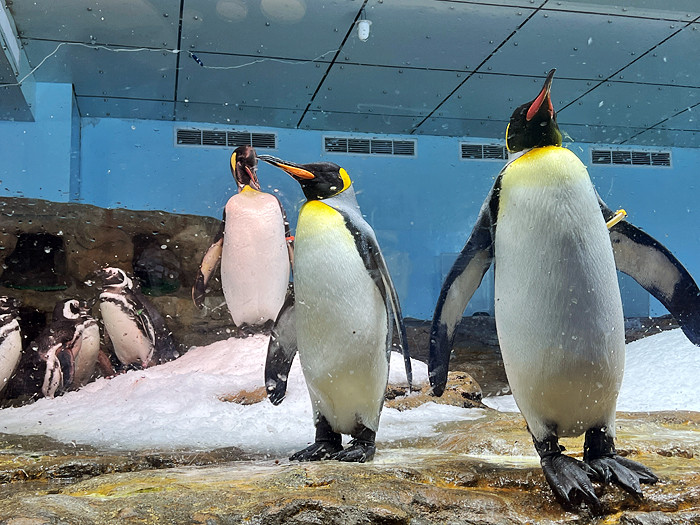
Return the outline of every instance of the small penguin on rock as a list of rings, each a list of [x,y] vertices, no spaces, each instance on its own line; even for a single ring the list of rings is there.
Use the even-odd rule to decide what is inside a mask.
[[[288,289],[290,268],[293,255],[292,240],[286,215],[281,203],[274,195],[261,191],[257,175],[257,160],[255,150],[249,146],[240,146],[231,155],[230,167],[238,188],[238,193],[229,199],[225,207],[221,227],[212,244],[204,256],[192,292],[192,298],[197,307],[202,308],[206,289],[217,267],[221,265],[221,282],[226,303],[234,323],[243,333],[270,329],[282,306]]]
[[[265,374],[269,398],[275,405],[282,401],[292,360],[298,348],[303,371],[313,406],[316,434],[314,443],[291,456],[290,460],[309,461],[328,459],[362,462],[372,459],[375,453],[375,439],[387,384],[393,325],[397,327],[404,358],[409,386],[411,382],[411,369],[406,334],[398,298],[373,230],[362,217],[349,176],[344,168],[332,163],[297,164],[260,154],[260,159],[282,169],[300,183],[307,201],[300,210],[295,240],[294,298],[289,297],[276,322],[269,346]],[[343,450],[341,434],[350,434],[353,438],[349,447]]]
[[[657,478],[649,468],[617,454],[614,443],[616,402],[623,376],[625,348],[624,323],[616,267],[632,277],[671,311],[692,343],[700,344],[700,289],[681,263],[660,243],[610,210],[596,194],[584,164],[569,150],[564,148],[549,92],[555,70],[551,70],[538,97],[514,110],[506,132],[506,146],[512,155],[483,204],[472,233],[443,284],[433,318],[430,343],[429,378],[436,396],[444,391],[455,329],[467,304],[489,267],[494,263],[495,285],[495,318],[501,351],[510,387],[534,441],[546,479],[558,500],[568,507],[584,502],[596,510],[601,505],[591,481],[616,484],[637,497],[642,497],[641,484],[657,482]],[[558,438],[585,434],[583,462],[564,454]]]
[[[20,327],[17,318],[17,314],[14,301],[10,297],[4,296],[0,296],[0,393],[4,390],[9,380],[19,364],[22,353],[22,340]]]
[[[122,269],[107,267],[97,272],[96,277],[102,281],[102,291],[99,296],[100,310],[106,334],[105,339],[109,340],[119,361],[124,368],[132,366],[144,368],[174,359],[178,356],[177,349],[161,315]]]

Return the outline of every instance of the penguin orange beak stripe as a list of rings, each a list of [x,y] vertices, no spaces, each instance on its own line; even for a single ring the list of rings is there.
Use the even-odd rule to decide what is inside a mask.
[[[550,96],[551,85],[556,69],[552,69],[548,74],[542,89],[531,105],[526,115],[526,120],[530,121],[538,112],[545,101],[548,103],[548,110],[550,117],[553,116],[554,111]]]
[[[292,176],[299,179],[310,180],[315,178],[315,175],[310,171],[298,166],[290,164],[268,155],[258,155],[258,159],[262,160],[282,169]]]

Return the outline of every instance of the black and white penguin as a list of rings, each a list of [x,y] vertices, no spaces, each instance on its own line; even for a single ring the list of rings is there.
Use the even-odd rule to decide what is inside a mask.
[[[22,355],[22,340],[20,327],[18,322],[13,299],[6,296],[0,296],[0,393],[4,390],[12,375],[15,371]]]
[[[79,300],[69,299],[57,302],[53,312],[51,322],[29,346],[30,359],[22,365],[27,369],[18,372],[25,375],[22,381],[24,388],[22,393],[26,395],[47,397],[51,398],[62,393],[72,386],[75,376],[75,370],[76,358],[81,351],[81,347],[83,343],[83,334],[87,325],[95,320],[85,319]]]
[[[287,373],[297,347],[314,412],[316,435],[314,444],[290,456],[290,460],[311,461],[329,458],[345,461],[365,462],[375,454],[375,439],[387,385],[393,324],[398,328],[400,346],[403,350],[409,384],[412,378],[406,335],[397,294],[372,228],[362,217],[349,176],[343,168],[331,163],[296,164],[261,154],[260,159],[282,169],[300,183],[307,201],[300,210],[295,238],[294,302],[288,302],[273,330],[267,361],[266,382],[270,399],[277,404],[283,399]],[[343,449],[341,434],[349,434],[354,438],[348,448]]]
[[[77,389],[88,383],[95,374],[97,366],[97,362],[100,350],[100,334],[98,322],[91,314],[89,305],[84,302],[80,302],[78,307],[79,311],[78,323],[76,329],[80,336],[80,344],[77,352],[73,357],[73,377],[69,388]]]
[[[143,368],[173,359],[177,356],[177,349],[169,331],[166,326],[162,317],[150,301],[142,294],[132,280],[124,271],[118,268],[107,267],[97,272],[96,277],[102,280],[102,291],[99,296],[100,310],[106,334],[104,338],[109,340],[119,361],[124,367],[135,366]]]
[[[193,301],[197,307],[202,308],[206,287],[220,262],[221,268],[221,282],[226,303],[236,327],[270,328],[282,306],[288,286],[292,256],[292,240],[286,215],[281,203],[274,195],[261,191],[257,176],[257,160],[255,150],[249,146],[241,146],[233,152],[230,162],[231,170],[238,187],[238,193],[229,199],[225,207],[221,227],[212,244],[204,256],[192,292]]]
[[[512,157],[500,173],[481,210],[470,237],[443,284],[434,315],[430,343],[429,374],[435,395],[443,394],[455,328],[467,304],[490,265],[494,263],[496,327],[510,388],[532,435],[546,479],[559,500],[566,506],[584,502],[593,507],[601,505],[590,481],[613,482],[637,496],[641,496],[640,483],[656,483],[657,477],[643,465],[617,455],[614,444],[616,402],[623,374],[625,346],[623,313],[615,266],[637,280],[669,309],[695,344],[700,344],[700,293],[694,280],[671,253],[656,241],[626,221],[612,220],[614,213],[598,198],[585,167],[571,151],[562,147],[562,139],[550,97],[553,69],[536,99],[515,109],[508,126],[506,145]],[[559,437],[575,437],[585,433],[583,462],[562,454]]]

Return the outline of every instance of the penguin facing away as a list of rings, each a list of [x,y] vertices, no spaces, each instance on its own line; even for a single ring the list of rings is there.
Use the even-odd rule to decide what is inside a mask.
[[[12,299],[6,296],[0,296],[0,393],[4,390],[10,378],[15,371],[22,355],[22,340],[20,328]]]
[[[443,284],[433,318],[430,342],[429,377],[435,395],[441,396],[446,385],[449,360],[455,329],[470,299],[490,265],[494,264],[496,325],[507,376],[516,401],[528,425],[547,480],[558,500],[567,507],[584,502],[594,508],[601,505],[590,480],[615,483],[639,498],[642,494],[640,483],[655,483],[658,479],[647,467],[616,454],[614,442],[616,402],[624,370],[624,323],[616,267],[635,279],[673,314],[691,341],[700,346],[700,290],[690,275],[666,248],[630,223],[618,220],[596,193],[584,165],[562,143],[550,97],[553,69],[536,99],[516,109],[508,124],[506,146],[514,155],[499,174],[480,211],[473,231]],[[583,462],[563,454],[557,439],[585,433]]]
[[[296,164],[261,154],[260,159],[282,169],[299,182],[307,200],[300,210],[295,238],[294,298],[287,301],[278,318],[271,337],[265,374],[269,398],[275,405],[282,401],[286,387],[286,376],[297,348],[313,408],[316,432],[314,444],[290,456],[290,460],[309,461],[328,459],[362,462],[372,459],[375,452],[375,438],[387,385],[393,324],[397,327],[404,358],[409,386],[411,382],[411,369],[405,329],[398,298],[373,230],[362,217],[349,176],[344,169],[333,163]],[[341,434],[349,434],[354,438],[348,448],[343,449]]]
[[[135,366],[143,368],[171,360],[177,357],[178,353],[170,332],[165,325],[163,318],[150,301],[142,294],[132,280],[124,271],[118,268],[107,267],[97,272],[95,276],[103,281],[103,289],[99,296],[101,314],[105,329],[105,339],[110,340],[119,361],[124,367]]]
[[[220,263],[222,287],[226,303],[234,323],[238,328],[248,327],[252,330],[270,328],[282,307],[288,287],[291,262],[293,257],[291,237],[285,212],[280,201],[273,195],[261,191],[257,176],[257,158],[254,148],[242,145],[233,152],[230,163],[232,173],[237,183],[238,193],[229,199],[225,206],[221,226],[212,244],[204,256],[192,292],[193,301],[197,307],[202,308],[207,285]]]

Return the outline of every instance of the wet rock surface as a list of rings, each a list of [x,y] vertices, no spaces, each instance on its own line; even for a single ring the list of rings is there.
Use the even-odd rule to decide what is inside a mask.
[[[77,445],[63,445],[47,439],[2,436],[0,460],[0,517],[1,523],[181,523],[226,524],[322,523],[326,525],[356,523],[405,524],[441,523],[464,524],[671,524],[700,523],[700,413],[619,414],[618,421],[618,451],[652,468],[662,479],[657,485],[644,487],[645,499],[639,500],[615,487],[595,485],[604,504],[604,515],[595,516],[586,509],[568,513],[556,503],[544,479],[521,416],[484,409],[480,419],[442,425],[435,437],[379,444],[375,461],[366,464],[320,463],[291,463],[285,458],[254,458],[238,450],[199,452],[110,454]],[[563,440],[569,454],[581,457],[581,439]]]

